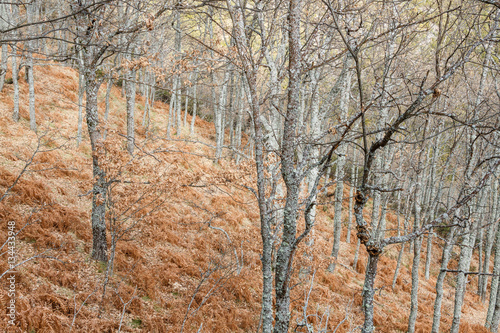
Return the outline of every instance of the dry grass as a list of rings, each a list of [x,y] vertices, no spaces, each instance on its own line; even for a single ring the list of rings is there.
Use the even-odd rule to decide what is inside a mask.
[[[215,166],[209,158],[175,152],[158,153],[159,162],[145,157],[121,170],[130,179],[154,179],[165,200],[161,206],[144,217],[133,236],[118,243],[114,271],[105,301],[103,314],[99,318],[100,292],[92,293],[104,278],[105,268],[89,259],[91,244],[90,216],[91,198],[86,194],[92,188],[91,155],[85,129],[83,143],[77,148],[74,142],[77,126],[77,73],[68,67],[45,66],[36,68],[37,118],[40,131],[48,129],[46,149],[64,144],[61,149],[38,154],[30,170],[38,170],[24,175],[8,199],[0,204],[0,220],[14,220],[20,227],[28,220],[33,222],[18,237],[19,258],[26,258],[47,249],[60,260],[38,259],[25,264],[17,275],[19,332],[68,332],[74,315],[80,308],[73,331],[86,332],[115,332],[118,328],[124,303],[136,296],[125,311],[123,331],[178,332],[191,299],[193,308],[204,305],[186,321],[185,332],[196,332],[203,322],[203,332],[255,332],[259,321],[261,290],[259,215],[255,199],[236,185],[252,185],[254,180],[252,163],[237,166],[226,160]],[[367,256],[362,247],[356,270],[350,269],[356,245],[354,236],[347,244],[343,233],[338,266],[334,275],[326,272],[331,248],[333,208],[319,209],[313,247],[301,246],[296,255],[297,269],[291,281],[297,285],[292,291],[292,328],[301,319],[305,293],[309,287],[312,270],[316,272],[308,313],[329,314],[329,326],[332,330],[348,314],[349,318],[336,332],[347,332],[362,323],[361,293]],[[379,332],[405,332],[409,313],[411,255],[406,251],[395,291],[390,290],[399,247],[388,248],[381,260],[376,285],[375,321]],[[11,120],[12,86],[7,85],[0,98],[0,194],[13,181],[36,145],[36,136],[29,130],[26,98],[21,101],[21,122],[15,123]],[[487,332],[481,327],[485,307],[472,292],[476,282],[472,282],[466,298],[461,332]],[[435,276],[425,282],[422,268],[417,332],[430,332]],[[204,145],[158,139],[147,143],[148,150],[155,147],[212,156],[212,149]],[[110,130],[125,133],[124,101],[117,86],[112,88]],[[115,172],[128,158],[121,138],[110,131],[109,148],[112,152],[106,161],[110,172]],[[115,190],[118,211],[131,203],[148,187],[119,185]],[[154,106],[151,134],[160,138],[165,135],[168,106],[158,102]],[[197,118],[195,139],[212,145],[213,124]],[[453,296],[451,286],[446,286],[443,308],[442,330],[450,328]],[[243,252],[243,267],[239,275],[235,274],[235,261],[232,245],[236,245],[239,257]],[[137,111],[138,142],[144,142],[145,129],[141,126],[142,112]],[[389,228],[395,226],[397,217],[391,212],[388,217]],[[231,239],[231,245],[222,231],[208,227],[209,219],[212,226],[224,229]],[[21,79],[21,96],[27,96],[27,84]],[[3,287],[0,293],[2,305],[9,299]],[[213,185],[205,187],[181,187],[191,183]],[[214,267],[213,272],[204,281],[201,274]],[[3,228],[0,232],[0,242],[6,239],[7,234]],[[6,317],[1,317],[0,328],[6,329]],[[45,207],[32,216],[32,207]],[[6,270],[6,262],[0,261],[0,272]],[[347,198],[349,188],[345,185],[344,192]],[[219,278],[224,286],[217,288]]]

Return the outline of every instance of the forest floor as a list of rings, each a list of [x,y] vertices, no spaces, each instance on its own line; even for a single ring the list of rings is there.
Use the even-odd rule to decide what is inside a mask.
[[[121,172],[117,179],[134,181],[120,183],[113,195],[115,216],[119,216],[130,205],[148,212],[137,221],[137,213],[123,224],[132,228],[117,244],[114,267],[104,295],[102,286],[107,272],[106,264],[91,260],[92,234],[90,222],[92,177],[92,158],[85,120],[83,124],[83,142],[76,146],[78,114],[78,75],[74,69],[52,65],[35,67],[38,135],[29,129],[28,88],[22,72],[20,76],[20,122],[12,121],[13,87],[8,83],[0,95],[0,195],[4,193],[15,180],[40,143],[39,150],[9,196],[0,203],[0,245],[7,239],[7,221],[14,221],[19,232],[16,238],[17,261],[30,260],[16,269],[16,311],[18,326],[10,331],[30,332],[115,332],[120,328],[126,332],[256,332],[259,325],[262,280],[260,258],[261,239],[258,208],[254,195],[244,187],[254,185],[254,166],[247,160],[237,165],[228,158],[215,164],[213,160],[214,124],[197,117],[194,136],[185,128],[171,140],[165,140],[168,105],[156,101],[151,117],[151,125],[147,130],[141,123],[145,99],[138,95],[136,100],[137,158],[131,160],[125,146],[126,121],[125,102],[119,87],[113,86],[108,131],[107,174]],[[305,300],[310,291],[307,313],[316,324],[328,317],[328,327],[333,330],[339,325],[337,332],[350,332],[362,324],[361,297],[367,252],[361,247],[358,267],[352,268],[356,244],[354,229],[350,244],[346,242],[346,226],[343,232],[338,264],[334,273],[327,272],[333,236],[333,204],[318,206],[315,230],[298,251],[292,289],[292,332],[303,317]],[[406,332],[410,308],[411,271],[412,255],[406,248],[395,289],[390,289],[400,246],[391,246],[383,253],[375,286],[375,321],[378,332]],[[424,278],[425,253],[422,254],[417,332],[430,332],[435,294],[435,284],[441,257],[441,242],[435,238],[430,280]],[[477,276],[468,282],[460,332],[488,332],[483,327],[487,306],[477,295]],[[454,277],[449,274],[446,279],[442,312],[442,331],[448,331],[453,317]],[[3,276],[0,291],[0,304],[4,310],[9,300],[7,282]],[[343,221],[347,221],[349,187],[345,186]],[[159,205],[133,203],[141,193]],[[389,227],[396,228],[398,218],[391,210],[388,214]],[[100,118],[104,111],[105,86],[100,89]],[[0,274],[8,269],[6,254],[2,252]],[[8,316],[0,317],[0,330],[7,330]],[[459,250],[456,246],[450,267],[456,267]],[[476,256],[470,268],[473,272],[479,263]]]

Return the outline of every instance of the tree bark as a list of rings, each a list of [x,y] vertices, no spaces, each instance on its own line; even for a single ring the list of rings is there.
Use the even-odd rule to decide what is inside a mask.
[[[32,41],[26,42],[27,46],[27,53],[26,70],[27,78],[29,86],[29,107],[30,125],[30,129],[36,132],[37,130],[35,104],[34,76],[33,72],[34,60],[33,62],[34,42]],[[36,8],[36,4],[34,0],[27,6],[26,11],[28,23],[33,22]],[[33,32],[32,28],[28,31]]]
[[[353,153],[352,155],[353,157],[351,169],[351,179],[349,191],[348,215],[348,219],[347,232],[346,242],[349,243],[351,242],[352,225],[353,217],[352,210],[353,212],[353,199],[354,189],[357,183],[357,174],[358,172],[356,154],[355,148],[353,146]]]
[[[374,321],[374,285],[377,272],[377,267],[379,259],[379,255],[375,254],[369,253],[369,256],[367,268],[365,276],[365,281],[363,289],[363,310],[365,318],[362,330],[362,333],[372,333],[375,329],[373,321]]]
[[[2,91],[4,86],[6,74],[7,73],[8,55],[8,45],[6,44],[2,44],[1,47],[1,55],[0,74],[0,92]]]
[[[346,144],[342,144],[337,148],[338,154],[336,172],[336,186],[334,204],[334,235],[333,239],[334,239],[331,256],[333,260],[328,269],[332,273],[335,269],[335,264],[338,259],[338,254],[340,246],[340,241],[342,230],[342,222],[341,217],[342,213],[343,193],[344,185],[345,165],[346,157],[345,157],[347,146]],[[344,65],[346,68],[344,81],[341,84],[340,101],[339,105],[340,115],[340,120],[343,124],[346,121],[348,113],[350,93],[351,83],[351,72],[349,68],[351,65],[351,57],[347,55],[345,61]]]
[[[415,327],[418,311],[418,298],[419,276],[419,269],[421,249],[422,241],[422,237],[417,237],[414,241],[414,246],[413,250],[414,254],[411,275],[412,284],[411,293],[411,305],[409,319],[408,329],[408,333],[415,333]],[[421,175],[417,174],[416,184],[414,198],[414,231],[418,230],[421,225],[421,206],[420,197],[421,193],[420,189],[421,187],[420,183],[422,180]],[[421,165],[419,160],[418,172],[421,172]]]
[[[193,107],[191,123],[190,129],[190,133],[192,136],[195,132],[195,124],[197,109],[198,100],[197,99],[197,88],[198,72],[198,68],[197,70],[196,68],[194,77],[193,96]]]
[[[4,42],[1,46],[0,74],[0,93],[3,89],[4,85],[7,71],[8,63],[8,45]],[[3,2],[0,6],[0,30],[3,30],[9,27],[9,25],[11,18],[9,7],[9,5]]]
[[[219,101],[218,105],[215,109],[214,119],[216,136],[216,141],[215,162],[217,163],[222,156],[222,151],[224,143],[225,131],[224,116],[226,112],[227,98],[228,85],[230,80],[231,68],[227,68],[225,71],[224,77],[220,93],[219,94]]]
[[[401,248],[398,255],[397,263],[393,278],[392,285],[392,289],[394,290],[397,280],[397,278],[401,264],[404,251],[405,243],[401,243]],[[400,191],[398,191],[397,198],[397,232],[399,237],[401,234],[401,226],[400,222],[401,208],[401,196]],[[407,232],[406,231],[403,225],[403,233]]]
[[[173,123],[175,114],[174,103],[176,100],[175,95],[176,97],[177,85],[177,80],[175,75],[172,79],[172,87],[169,104],[169,111],[167,127],[167,132],[166,134],[167,138],[171,138],[171,130],[173,126]]]
[[[87,125],[91,144],[93,165],[93,174],[95,181],[93,185],[92,208],[92,214],[91,218],[93,238],[92,258],[101,261],[107,261],[107,246],[106,233],[105,210],[105,204],[107,192],[106,174],[100,163],[100,155],[102,152],[103,144],[99,124],[99,120],[97,104],[97,96],[100,84],[96,77],[96,68],[87,62],[85,69],[86,105],[85,104]]]
[[[188,85],[186,85],[185,96],[185,106],[184,113],[183,126],[184,128],[187,127],[187,117],[189,105],[189,89]],[[191,73],[189,79],[191,83],[192,81],[193,73]]]
[[[287,190],[283,218],[283,230],[280,244],[277,255],[275,279],[276,309],[274,333],[283,333],[288,331],[290,320],[290,288],[289,284],[294,252],[296,245],[297,217],[300,189],[300,179],[295,167],[297,147],[296,132],[298,128],[300,113],[301,67],[300,27],[301,9],[301,0],[290,0],[288,16],[289,30],[289,55],[288,76],[289,80],[288,99],[282,142],[281,157],[282,166],[281,170],[283,179]]]
[[[442,259],[441,268],[437,278],[436,285],[436,296],[434,306],[433,322],[432,329],[432,333],[439,333],[441,315],[441,311],[443,294],[444,280],[446,276],[446,272],[451,255],[454,243],[455,227],[451,227],[448,234],[443,250],[442,255]]]
[[[149,125],[150,113],[150,103],[151,105],[150,99],[150,95],[153,95],[152,94],[148,72],[146,70],[143,77],[145,81],[144,87],[145,97],[144,109],[142,121],[142,126],[146,127],[146,129]],[[155,75],[152,72],[151,75]]]
[[[83,54],[81,50],[78,54],[79,71],[78,99],[78,113],[77,136],[77,145],[78,147],[82,140],[82,133],[83,111],[83,101],[85,90],[84,68],[83,59]]]
[[[497,229],[496,221],[498,214],[499,197],[498,188],[498,183],[496,179],[492,179],[490,187],[491,208],[490,215],[490,225],[488,228],[485,247],[486,247],[484,264],[482,269],[483,273],[489,274],[489,271],[491,252],[493,247],[493,243],[496,227]],[[484,302],[486,297],[488,280],[488,276],[486,275],[482,281],[481,290],[480,294],[482,298],[482,302]],[[493,281],[496,277],[492,277],[492,286],[490,289],[492,292],[493,288]]]
[[[37,130],[36,116],[35,105],[35,94],[34,83],[33,64],[34,66],[33,59],[33,55],[31,51],[28,51],[26,69],[28,77],[29,91],[29,109],[30,125],[30,129],[36,132]]]
[[[15,43],[12,50],[12,74],[14,93],[13,100],[14,104],[13,113],[13,120],[17,122],[19,121],[19,80],[18,82],[19,76],[17,60],[17,46]]]
[[[495,238],[495,254],[493,271],[493,275],[491,284],[490,293],[489,303],[486,320],[485,324],[486,328],[492,328],[492,322],[494,314],[496,310],[496,305],[498,301],[498,294],[498,290],[500,278],[499,279],[500,271],[500,227],[497,227],[497,230]],[[495,192],[498,194],[498,183],[497,183]],[[497,179],[492,181],[497,182]],[[498,203],[498,197],[497,199],[497,205]],[[499,210],[497,206],[497,211]]]
[[[126,94],[127,123],[127,148],[128,152],[132,155],[134,151],[135,143],[135,110],[136,88],[136,69],[131,69],[127,75]]]
[[[460,257],[458,265],[457,281],[456,282],[455,293],[454,314],[451,328],[449,333],[459,333],[461,314],[466,288],[467,275],[466,274],[469,270],[473,247],[475,239],[475,232],[473,231],[471,232],[472,226],[468,225],[463,236],[463,240],[462,240]]]

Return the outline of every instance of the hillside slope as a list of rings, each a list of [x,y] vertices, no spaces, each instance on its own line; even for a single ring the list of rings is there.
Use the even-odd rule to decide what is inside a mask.
[[[197,118],[195,136],[189,136],[186,129],[172,140],[165,140],[168,106],[159,102],[155,104],[149,131],[141,125],[144,98],[137,97],[137,157],[131,160],[126,151],[122,135],[125,131],[125,101],[117,86],[112,90],[107,149],[108,171],[120,180],[113,193],[114,214],[119,217],[130,207],[147,213],[134,212],[123,225],[132,228],[117,244],[114,268],[103,296],[103,285],[107,270],[105,265],[90,260],[92,237],[90,225],[92,161],[85,123],[83,143],[76,147],[78,109],[77,102],[78,76],[73,69],[57,66],[42,66],[35,69],[38,136],[29,129],[26,83],[21,79],[21,120],[16,124],[12,119],[12,85],[7,85],[0,96],[0,195],[13,183],[32,155],[34,159],[7,198],[0,203],[0,245],[7,239],[6,221],[15,221],[17,231],[27,224],[17,237],[18,262],[33,258],[18,268],[16,279],[18,332],[27,332],[106,332],[122,331],[171,332],[255,332],[259,324],[261,288],[259,215],[255,197],[243,186],[253,186],[253,164],[247,161],[237,166],[228,160],[213,164],[213,124]],[[307,247],[304,243],[296,257],[298,270],[294,276],[292,329],[301,320],[303,303],[310,289],[312,272],[314,276],[307,312],[327,316],[332,330],[342,322],[337,332],[349,332],[362,323],[361,294],[364,277],[365,249],[361,249],[357,271],[351,268],[357,243],[346,243],[345,229],[340,250],[340,262],[334,274],[327,272],[332,237],[333,205],[326,205],[318,209],[317,225]],[[375,324],[380,332],[405,332],[410,306],[410,272],[412,255],[406,250],[395,291],[391,287],[399,247],[391,247],[383,254],[376,282]],[[417,332],[430,332],[435,286],[441,251],[435,251],[430,279],[426,281],[421,270]],[[471,279],[465,301],[461,332],[487,332],[483,327],[486,307],[475,293],[477,278]],[[452,276],[448,276],[442,311],[442,331],[448,330],[452,321],[454,289]],[[3,309],[9,300],[6,288],[0,288],[0,300]],[[4,253],[0,262],[0,275],[8,269]],[[0,329],[6,330],[8,317],[1,316]],[[389,224],[396,225],[396,215],[389,213]],[[478,267],[476,257],[471,265]],[[451,265],[456,265],[456,254]],[[100,112],[105,108],[101,101]],[[39,150],[34,156],[38,142]]]

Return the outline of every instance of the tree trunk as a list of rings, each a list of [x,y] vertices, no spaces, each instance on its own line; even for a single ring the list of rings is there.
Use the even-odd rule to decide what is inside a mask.
[[[1,45],[0,75],[0,93],[3,89],[4,85],[7,71],[8,63],[8,44],[5,43]],[[3,2],[0,6],[0,30],[3,30],[9,27],[11,19],[10,11],[9,9],[9,5]]]
[[[78,78],[79,76],[78,95],[78,113],[77,136],[77,145],[78,147],[82,140],[82,133],[83,111],[83,101],[85,90],[85,84],[83,64],[83,55],[81,50],[78,54],[79,69],[79,73]]]
[[[106,87],[105,102],[105,107],[104,122],[107,123],[109,117],[110,103],[110,99],[111,91],[113,84],[113,79],[111,74],[109,74]],[[104,141],[106,138],[106,134],[107,132],[105,130],[103,137]]]
[[[437,195],[435,192],[435,184],[436,162],[438,154],[438,148],[440,145],[440,135],[436,139],[433,149],[433,155],[431,160],[429,181],[427,186],[429,194],[426,206],[429,207],[427,217],[427,221],[430,221],[434,219],[435,213],[439,199],[441,196],[443,181],[440,182],[438,186]],[[427,237],[426,261],[425,264],[425,279],[428,280],[430,276],[430,269],[432,257],[432,243],[434,234],[433,230],[430,230]],[[447,170],[447,166],[445,169]]]
[[[422,241],[422,237],[417,237],[414,241],[414,245],[413,252],[414,252],[411,276],[412,281],[411,296],[411,305],[409,319],[408,329],[408,333],[415,333],[415,327],[418,311],[418,298],[419,276],[419,269],[421,249]],[[421,224],[421,220],[420,189],[420,182],[422,181],[418,175],[417,176],[416,185],[414,199],[414,231],[419,229]],[[419,164],[419,171],[420,169],[420,162]]]
[[[167,127],[167,132],[166,134],[167,138],[171,138],[171,129],[173,126],[174,117],[175,113],[174,106],[174,101],[176,100],[175,96],[177,89],[177,80],[175,76],[174,76],[172,80],[172,87],[169,104],[169,111]]]
[[[33,54],[28,50],[26,69],[28,75],[29,93],[29,107],[30,125],[30,129],[36,132],[37,130],[36,118],[35,105],[35,91],[34,87],[33,60]]]
[[[485,326],[490,329],[494,328],[491,325],[494,314],[497,310],[496,309],[496,305],[498,302],[498,298],[500,298],[498,295],[498,290],[500,278],[500,227],[497,227],[497,230],[495,238],[495,256],[494,261],[493,274],[490,291],[490,297]],[[498,193],[498,185],[497,183],[495,192]],[[498,180],[492,180],[496,182]],[[498,197],[497,199],[497,205],[498,203]],[[497,211],[499,210],[497,207]]]
[[[397,263],[393,278],[391,289],[392,287],[393,291],[396,285],[397,279],[402,261],[403,255],[404,253],[405,243],[401,243],[401,248],[398,255]]]
[[[149,125],[149,121],[150,115],[149,110],[150,112],[150,96],[152,92],[151,90],[149,77],[148,72],[145,72],[143,77],[145,81],[146,84],[142,85],[144,86],[145,94],[145,100],[143,116],[142,121],[142,126],[148,127]]]
[[[17,46],[15,43],[12,50],[12,74],[14,93],[13,100],[14,104],[13,113],[13,120],[17,122],[19,121],[19,80],[18,82],[19,76],[17,60]]]
[[[241,147],[242,124],[243,120],[244,104],[244,82],[243,78],[241,78],[240,87],[238,111],[236,123],[235,136],[233,147],[235,147],[239,151]],[[239,153],[237,153],[235,159],[236,159],[236,163],[239,164],[241,157]]]
[[[0,92],[2,91],[4,86],[7,69],[8,57],[8,45],[6,44],[2,44],[1,47],[1,55],[0,74]]]
[[[225,130],[224,127],[224,116],[226,112],[227,98],[227,90],[230,78],[231,69],[227,68],[224,75],[224,78],[219,97],[219,101],[218,105],[215,109],[214,119],[216,136],[216,141],[215,162],[217,163],[222,156],[222,150],[224,143]]]
[[[197,109],[197,102],[198,104],[197,95],[197,87],[198,73],[198,69],[196,69],[194,78],[193,97],[193,106],[192,117],[191,121],[190,134],[193,135],[195,131],[195,124]]]
[[[176,131],[176,135],[179,136],[181,135],[181,131],[182,111],[182,86],[181,77],[179,74],[177,77],[177,85],[178,89],[176,95],[175,109],[176,121],[176,126],[175,124]]]
[[[354,187],[356,186],[357,182],[357,177],[356,152],[354,146],[353,148],[353,157],[351,169],[351,179],[349,193],[348,214],[348,218],[347,235],[346,242],[349,243],[351,242],[351,238],[353,214],[352,215],[353,205],[353,201]]]
[[[415,332],[415,326],[418,313],[418,298],[419,276],[419,268],[422,239],[423,238],[419,237],[414,240],[414,246],[413,250],[414,254],[413,261],[411,279],[412,277],[411,300],[411,307],[410,312],[408,329],[408,333],[412,333]]]
[[[97,80],[95,67],[89,66],[87,61],[85,69],[86,103],[86,117],[88,130],[91,144],[93,164],[93,174],[95,181],[93,185],[92,210],[92,214],[91,218],[93,238],[92,258],[101,261],[107,261],[107,246],[106,233],[105,210],[105,204],[107,192],[106,174],[100,164],[100,155],[102,152],[103,144],[101,134],[99,127],[99,121],[97,103],[97,97],[100,84]]]
[[[464,232],[463,238],[461,246],[461,250],[460,257],[458,265],[458,269],[455,293],[454,314],[451,328],[449,333],[459,333],[461,314],[466,288],[467,276],[466,272],[470,271],[469,270],[473,247],[475,239],[475,233],[471,231],[472,227],[468,226]]]
[[[499,198],[498,187],[498,183],[496,179],[492,179],[491,182],[490,196],[492,204],[491,203],[490,224],[487,234],[485,247],[486,247],[485,259],[482,271],[483,273],[488,274],[489,270],[491,254],[495,232],[495,228],[498,227],[495,223],[498,215],[498,204]],[[489,276],[485,275],[482,281],[482,288],[480,293],[482,298],[482,302],[484,302],[486,297],[487,289],[488,277]],[[493,288],[490,288],[491,291]]]
[[[186,85],[185,98],[185,106],[184,113],[183,126],[184,128],[187,127],[187,118],[189,102],[189,89],[188,85]],[[189,79],[191,83],[192,80],[192,73],[191,73]]]
[[[135,143],[135,116],[134,118],[135,110],[136,86],[136,68],[129,71],[127,78],[126,91],[126,98],[127,120],[127,148],[128,152],[132,155],[134,151]]]
[[[1,49],[0,72],[0,93],[3,89],[4,85],[7,71],[8,67],[8,44],[4,43],[5,44],[1,44]],[[14,3],[10,6],[6,3],[0,3],[0,30],[8,29],[10,24],[11,26],[11,21],[16,21],[17,17],[13,20],[10,12],[10,7],[14,5]]]
[[[359,271],[357,269],[357,266],[359,258],[360,242],[359,238],[358,238],[355,252],[353,262],[353,267],[355,271]]]
[[[442,300],[443,296],[443,292],[444,280],[446,276],[446,272],[451,255],[454,243],[455,227],[451,227],[448,234],[443,250],[442,255],[442,261],[440,271],[437,278],[436,285],[436,296],[434,306],[432,333],[439,333],[441,313]]]
[[[17,61],[18,57],[17,55],[18,47],[18,43],[11,43],[12,56],[11,54],[12,60],[12,72],[13,86],[14,90],[13,97],[14,106],[13,111],[13,120],[17,122],[19,121],[19,69]],[[16,3],[11,4],[12,23],[16,24],[19,17],[19,8]],[[17,36],[17,32],[13,32],[12,35]]]
[[[36,120],[35,105],[34,75],[33,72],[34,60],[33,62],[34,42],[32,41],[27,41],[27,52],[26,71],[26,75],[29,86],[29,107],[30,125],[30,129],[36,132],[37,128]],[[29,23],[33,22],[36,9],[36,2],[32,1],[29,5],[26,6],[26,12],[28,24]],[[29,27],[29,32],[33,33],[33,28]]]
[[[401,264],[404,251],[405,243],[401,243],[401,248],[398,255],[397,263],[393,278],[392,285],[392,289],[394,290],[397,280],[397,278]],[[397,198],[397,232],[399,237],[401,234],[401,226],[400,222],[401,208],[401,193],[402,192],[398,191]],[[403,232],[407,232],[406,231],[403,226]],[[401,167],[400,170],[401,172]]]
[[[368,262],[363,290],[363,310],[365,318],[362,330],[362,333],[372,333],[375,329],[373,321],[374,319],[374,295],[375,291],[374,288],[374,284],[377,272],[377,267],[379,259],[379,255],[375,254],[369,253],[369,257]]]
[[[296,132],[298,128],[300,112],[301,68],[300,24],[301,10],[301,0],[289,0],[289,55],[288,74],[289,82],[286,114],[282,141],[281,158],[282,165],[281,172],[286,188],[286,196],[283,214],[283,230],[277,255],[275,279],[276,309],[274,333],[281,333],[288,332],[290,320],[290,277],[293,264],[293,256],[297,242],[296,238],[300,185],[300,179],[295,167],[297,147]]]
[[[491,332],[496,333],[498,332],[498,328],[500,321],[500,292],[498,292],[498,284],[497,282],[497,286],[496,299],[495,304],[490,326]]]
[[[338,254],[340,246],[340,239],[342,231],[342,218],[341,220],[342,210],[343,196],[345,168],[346,157],[345,156],[347,148],[346,144],[341,144],[337,149],[338,159],[337,157],[336,178],[336,186],[334,204],[334,232],[333,239],[334,239],[331,256],[333,260],[328,269],[332,273],[335,269],[335,264],[338,259]],[[346,121],[348,113],[351,82],[351,72],[348,67],[351,65],[351,57],[347,55],[344,64],[346,68],[344,81],[341,84],[339,109],[340,113],[340,120],[343,124]]]

